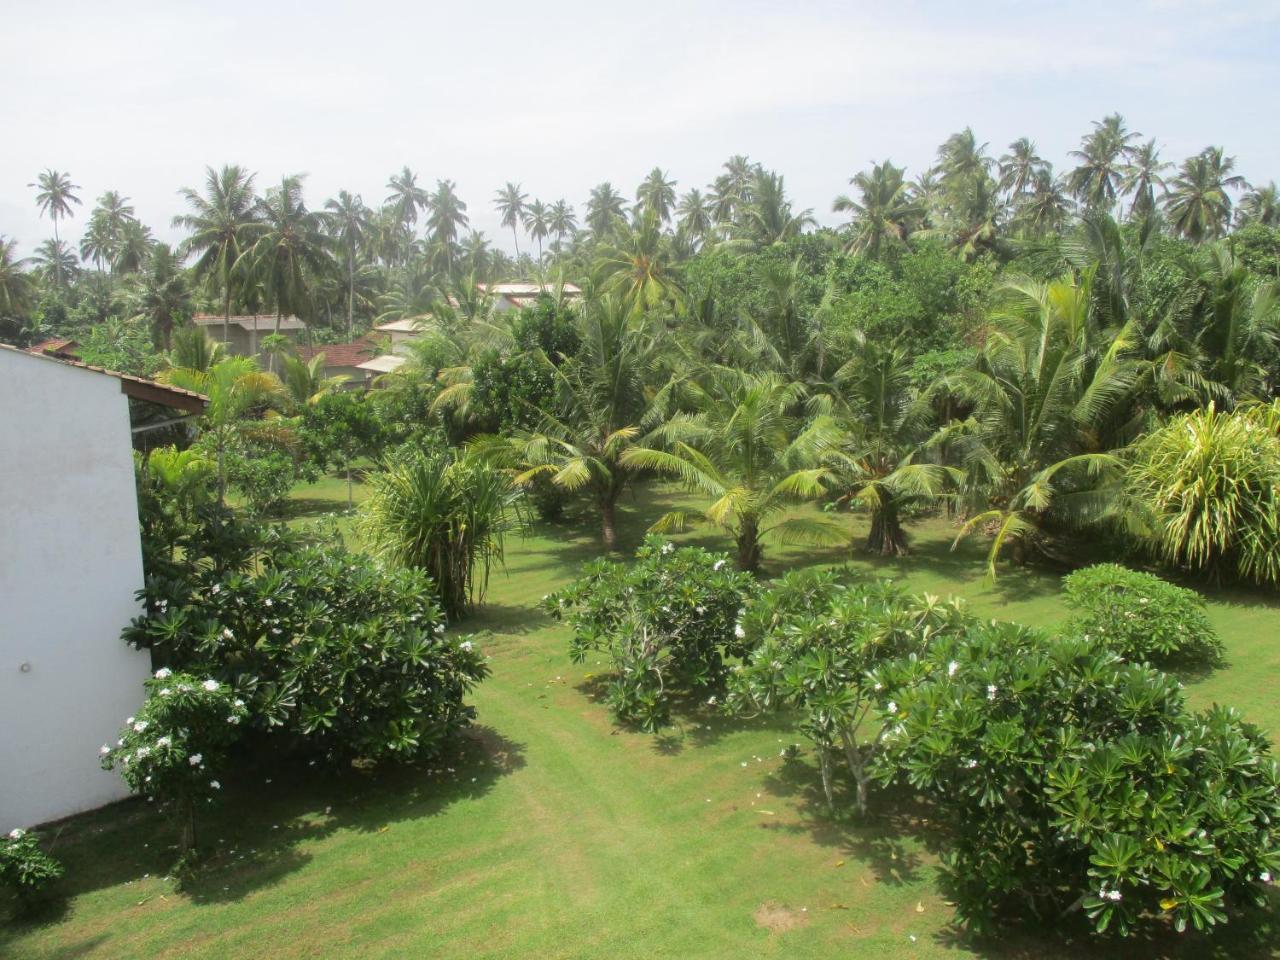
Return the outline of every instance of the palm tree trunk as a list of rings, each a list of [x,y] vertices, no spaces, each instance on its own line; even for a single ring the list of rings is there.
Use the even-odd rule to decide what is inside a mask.
[[[520,254],[518,240],[518,235],[515,224],[512,225],[513,236],[513,240],[515,244],[516,256],[516,260],[519,261]]]
[[[353,313],[354,291],[354,244],[352,241],[348,248],[348,305],[347,318],[348,322],[347,326],[348,340],[351,340],[353,333]]]
[[[884,496],[880,506],[872,512],[871,525],[865,545],[867,552],[886,557],[904,556],[909,553],[907,536],[901,525],[897,503],[890,496]]]
[[[224,350],[229,342],[229,327],[230,305],[231,293],[229,276],[224,276],[224,313],[223,338]]]
[[[759,541],[758,521],[754,518],[741,520],[736,537],[738,552],[738,566],[740,570],[753,573],[758,571],[762,557],[762,552]]]
[[[606,496],[600,503],[602,530],[602,539],[606,551],[613,551],[616,546],[615,502],[613,498]]]

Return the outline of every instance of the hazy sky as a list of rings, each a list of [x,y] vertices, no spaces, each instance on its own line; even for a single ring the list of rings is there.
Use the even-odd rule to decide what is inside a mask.
[[[237,162],[257,172],[260,189],[287,173],[306,172],[307,198],[314,207],[343,187],[381,204],[388,176],[407,162],[428,188],[439,177],[455,179],[475,227],[509,248],[492,208],[492,193],[509,178],[548,203],[564,196],[581,211],[590,186],[607,178],[628,195],[656,163],[677,179],[679,191],[709,183],[726,157],[739,152],[782,172],[798,207],[811,207],[821,223],[839,222],[830,205],[856,171],[886,157],[918,173],[948,134],[969,124],[997,157],[1016,136],[1029,135],[1058,166],[1096,118],[1117,110],[1176,161],[1208,144],[1223,144],[1251,181],[1279,179],[1280,2],[1171,0],[1034,2],[657,2],[621,4],[559,2],[330,2],[19,2],[0,0],[0,65],[5,93],[0,111],[0,234],[18,238],[25,253],[51,233],[27,186],[45,166],[71,172],[85,203],[63,234],[78,239],[94,197],[110,188],[132,197],[140,217],[163,239],[176,239],[168,220],[180,209],[177,188],[201,183],[205,165]]]

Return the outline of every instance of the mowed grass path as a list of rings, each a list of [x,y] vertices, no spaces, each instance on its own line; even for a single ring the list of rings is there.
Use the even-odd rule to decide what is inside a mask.
[[[968,941],[951,928],[952,912],[939,889],[928,827],[907,797],[880,795],[866,824],[827,818],[809,758],[786,764],[777,753],[795,738],[783,719],[745,723],[726,720],[692,704],[663,738],[617,731],[594,696],[596,663],[569,664],[565,630],[537,610],[538,598],[570,578],[598,551],[594,526],[584,522],[509,540],[506,573],[496,572],[484,612],[457,629],[479,633],[494,672],[476,693],[479,723],[459,753],[431,769],[325,774],[311,767],[244,770],[230,778],[227,801],[204,820],[204,842],[219,852],[182,894],[162,877],[173,857],[170,828],[142,803],[127,802],[56,828],[56,852],[68,865],[70,898],[59,915],[0,928],[0,957],[428,958],[913,957],[1271,956],[1278,942],[1266,919],[1207,944],[1133,944],[1114,950],[1017,933],[997,944]],[[1055,574],[1020,570],[992,584],[983,581],[979,545],[950,552],[951,526],[932,520],[916,527],[915,555],[897,563],[853,559],[850,571],[901,580],[914,590],[966,596],[982,613],[1047,626],[1065,617]],[[1195,703],[1232,702],[1273,732],[1280,729],[1280,712],[1271,695],[1280,667],[1275,645],[1280,610],[1254,595],[1215,597],[1211,612],[1228,645],[1230,666],[1187,686]],[[626,548],[637,543],[647,522],[683,496],[659,487],[628,503],[622,526]],[[290,516],[300,521],[345,505],[345,483],[328,480],[298,492]],[[767,555],[771,573],[802,563],[845,563],[843,552],[771,549]],[[723,548],[724,540],[704,530],[684,538]]]

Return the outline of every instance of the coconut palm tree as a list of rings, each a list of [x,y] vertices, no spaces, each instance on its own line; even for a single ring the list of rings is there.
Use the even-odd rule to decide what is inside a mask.
[[[551,205],[548,215],[548,229],[555,235],[557,249],[563,249],[564,236],[575,234],[577,227],[577,222],[573,207],[562,198]]]
[[[551,408],[541,411],[538,429],[503,438],[483,438],[475,443],[477,451],[515,470],[515,484],[527,488],[546,481],[565,491],[585,493],[598,511],[603,545],[610,551],[616,546],[616,504],[639,472],[622,459],[644,430],[654,426],[664,414],[670,386],[656,392],[649,390],[658,374],[664,346],[661,327],[650,314],[629,310],[619,297],[608,295],[590,303],[576,317],[581,348],[573,359],[558,364],[540,353],[538,358],[555,377],[555,394]]]
[[[92,261],[97,269],[101,281],[104,274],[104,264],[110,263],[114,260],[116,241],[109,224],[101,210],[95,209],[90,215],[85,233],[80,242],[79,251],[81,259],[85,261]]]
[[[1119,187],[1124,177],[1125,161],[1130,154],[1132,141],[1139,139],[1141,134],[1127,129],[1124,119],[1117,112],[1093,123],[1094,131],[1082,139],[1081,148],[1069,154],[1081,162],[1068,176],[1067,185],[1071,192],[1089,209],[1109,211],[1116,201]]]
[[[1050,170],[1044,170],[1037,174],[1029,191],[1022,196],[1015,209],[1014,222],[1035,238],[1060,229],[1070,214],[1073,205],[1062,180],[1053,176]]]
[[[512,230],[517,259],[520,255],[517,228],[523,224],[526,211],[526,205],[527,195],[521,191],[521,185],[517,183],[507,182],[503,188],[496,192],[494,205],[501,218],[501,225]]]
[[[326,225],[333,238],[345,250],[347,270],[347,338],[353,337],[353,328],[355,285],[355,268],[358,250],[365,240],[372,214],[359,195],[353,195],[345,190],[340,190],[337,198],[326,201]]]
[[[150,228],[135,219],[124,223],[117,241],[112,267],[115,273],[120,274],[136,273],[142,270],[149,258],[155,241]]]
[[[540,200],[534,200],[526,209],[524,223],[526,230],[538,244],[538,261],[542,263],[543,253],[543,241],[548,235],[550,231],[550,208]]]
[[[302,189],[302,176],[284,176],[280,184],[269,189],[257,205],[258,219],[246,227],[246,235],[251,241],[237,262],[237,267],[260,282],[267,300],[276,307],[275,335],[279,335],[281,320],[286,311],[295,315],[306,315],[311,302],[309,285],[312,279],[332,271],[334,264],[331,253],[332,240],[324,231],[321,217],[306,207]]]
[[[55,239],[59,241],[58,220],[73,216],[72,205],[81,205],[81,201],[76,192],[81,188],[72,182],[68,174],[52,169],[47,169],[38,175],[36,182],[27,185],[37,189],[36,201],[42,215],[47,215],[53,223]]]
[[[642,310],[665,304],[675,304],[681,301],[683,291],[671,256],[668,238],[662,232],[655,214],[648,213],[634,226],[623,224],[617,242],[602,249],[596,262],[594,272],[604,290],[615,295],[632,310]]]
[[[922,208],[913,199],[904,177],[904,170],[887,161],[882,164],[873,164],[871,172],[859,172],[849,182],[860,190],[858,201],[842,194],[834,201],[833,210],[837,212],[852,212],[854,216],[848,241],[845,246],[846,252],[877,259],[885,248],[903,245],[912,225],[922,219]]]
[[[55,239],[43,241],[37,248],[31,261],[47,281],[58,287],[67,278],[74,277],[79,271],[79,262],[74,251],[65,242]]]
[[[1129,219],[1140,219],[1148,217],[1157,209],[1157,190],[1163,193],[1166,186],[1162,174],[1170,165],[1160,160],[1155,140],[1151,139],[1146,143],[1129,151],[1129,162],[1123,169],[1122,193],[1132,196]]]
[[[190,322],[191,296],[178,259],[166,244],[157,243],[151,251],[146,271],[136,292],[134,303],[137,318],[149,325],[157,350],[169,350],[175,322]]]
[[[229,321],[235,278],[232,270],[245,249],[246,230],[255,219],[254,176],[237,165],[226,165],[216,171],[211,167],[206,167],[206,184],[204,196],[189,187],[179,191],[192,212],[174,217],[172,226],[192,231],[177,249],[183,259],[196,255],[193,269],[197,278],[214,281],[221,289],[224,315],[223,342],[229,342]]]
[[[16,242],[0,236],[0,316],[18,317],[26,313],[34,303],[34,285],[30,277],[22,268],[25,262],[16,256]]]
[[[1275,182],[1271,181],[1267,185],[1251,189],[1242,199],[1237,212],[1237,218],[1240,225],[1244,225],[1254,223],[1270,227],[1280,226],[1280,195]]]
[[[1194,242],[1216,239],[1224,233],[1231,220],[1232,200],[1228,191],[1248,186],[1243,177],[1232,173],[1236,158],[1225,156],[1221,147],[1208,147],[1199,154],[1184,161],[1165,198],[1165,211],[1170,224],[1179,234]]]
[[[709,202],[697,188],[693,188],[681,197],[677,210],[677,226],[679,231],[689,238],[692,243],[699,244],[704,243],[714,226]]]
[[[457,196],[455,183],[451,180],[438,180],[436,189],[429,199],[428,208],[427,225],[433,240],[440,252],[447,268],[451,270],[454,265],[456,246],[460,231],[470,225],[466,212],[468,205]]]
[[[649,214],[655,216],[659,223],[665,225],[669,220],[676,203],[675,180],[667,180],[667,174],[658,167],[654,167],[637,189],[634,215],[640,219]]]
[[[819,416],[805,423],[795,412],[803,404],[804,388],[773,373],[758,375],[722,368],[710,371],[706,385],[688,391],[694,412],[675,416],[648,434],[645,445],[625,451],[621,461],[630,467],[669,473],[712,500],[700,517],[681,510],[668,513],[651,527],[652,532],[675,532],[703,519],[725,530],[735,541],[739,568],[748,571],[758,571],[763,559],[762,540],[767,537],[782,543],[846,544],[848,535],[836,524],[825,520],[801,517],[776,518],[796,503],[822,496],[832,475],[820,462],[822,454],[838,442],[839,430],[830,416]]]
[[[1035,143],[1028,138],[1022,137],[1010,144],[1008,153],[999,158],[999,185],[1013,201],[1031,190],[1038,177],[1043,173],[1051,171],[1051,165],[1038,155]]]
[[[608,182],[603,182],[592,189],[586,205],[586,224],[597,241],[601,241],[615,232],[620,224],[625,222],[626,206],[624,197]]]
[[[1128,404],[1144,370],[1128,334],[1102,328],[1093,309],[1092,276],[1088,270],[1078,282],[1072,275],[1050,282],[1013,280],[1003,287],[1005,300],[993,313],[987,342],[974,367],[945,378],[935,389],[950,392],[973,409],[970,418],[944,427],[933,439],[957,454],[969,495],[992,506],[971,516],[956,541],[990,524],[996,530],[988,556],[988,572],[994,576],[998,557],[1009,546],[1018,559],[1043,540],[1047,524],[1079,527],[1103,518],[1114,505],[1120,462],[1111,451],[1127,442],[1134,412]]]
[[[785,241],[803,233],[805,229],[816,224],[809,208],[794,214],[790,201],[786,197],[784,179],[782,175],[758,169],[751,188],[751,200],[743,210],[739,222],[741,232],[748,241],[762,247]]]

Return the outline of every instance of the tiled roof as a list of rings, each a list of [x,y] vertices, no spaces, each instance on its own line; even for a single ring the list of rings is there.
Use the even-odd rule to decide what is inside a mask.
[[[220,315],[198,314],[193,317],[193,323],[203,327],[219,327],[224,323],[224,319],[229,319],[230,324],[238,326],[246,330],[255,330],[259,332],[274,332],[276,323],[276,315],[239,315],[226,318]],[[294,330],[305,329],[306,325],[295,316],[285,316],[280,319],[280,330]]]
[[[0,349],[71,367],[77,368],[113,377],[120,381],[122,392],[128,395],[195,413],[202,412],[209,399],[204,395],[178,387],[92,365],[63,356],[21,350],[10,345],[0,344]]]
[[[52,355],[60,355],[73,356],[79,344],[74,339],[60,338],[51,338],[29,347],[29,352]]]
[[[320,345],[312,347],[300,347],[297,351],[298,358],[308,362],[319,353],[325,356],[325,366],[330,368],[341,367],[355,367],[372,357],[376,353],[377,345],[371,337],[364,337],[352,342],[335,344]]]

